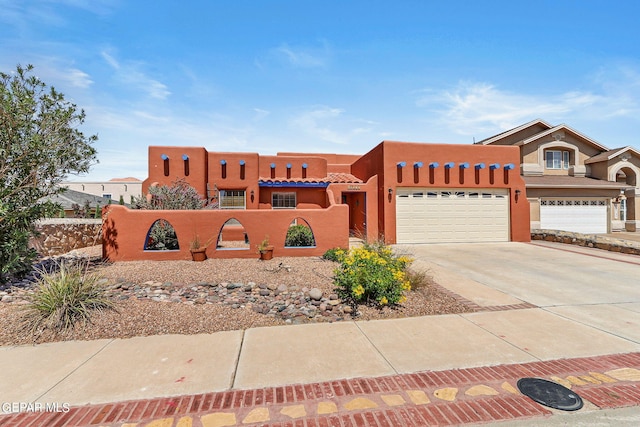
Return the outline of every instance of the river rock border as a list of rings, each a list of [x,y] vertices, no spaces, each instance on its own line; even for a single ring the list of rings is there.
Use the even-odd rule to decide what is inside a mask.
[[[249,309],[267,316],[282,319],[287,323],[304,323],[308,322],[350,320],[358,315],[352,306],[342,301],[336,293],[324,294],[320,289],[269,283],[232,283],[228,282],[216,283],[198,283],[184,284],[148,281],[140,284],[127,282],[122,280],[111,281],[107,279],[102,279],[107,292],[114,300],[140,299],[164,303],[181,303],[193,305],[220,304],[236,309]],[[41,260],[32,273],[22,280],[0,286],[0,303],[26,304],[26,294],[31,292],[38,275],[37,271],[52,271],[61,262],[100,262],[99,258],[70,253],[63,256]]]
[[[351,319],[353,312],[353,308],[340,300],[337,294],[333,293],[325,296],[319,288],[312,288],[272,284],[250,282],[244,283],[197,283],[185,285],[168,282],[163,283],[150,281],[140,284],[121,282],[108,285],[109,292],[117,299],[121,300],[130,298],[147,299],[158,302],[183,303],[192,305],[215,304],[222,304],[235,309],[245,308],[269,316],[283,319],[288,323],[304,323],[310,321],[334,321]]]
[[[594,234],[585,234],[573,232],[543,229],[531,230],[531,240],[541,240],[576,245],[623,253],[627,254],[640,255],[640,242],[631,241],[612,237]]]

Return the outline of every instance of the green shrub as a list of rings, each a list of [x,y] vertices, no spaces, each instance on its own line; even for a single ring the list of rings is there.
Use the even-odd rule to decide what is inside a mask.
[[[113,304],[106,294],[101,284],[101,277],[94,273],[88,272],[88,263],[68,263],[60,263],[56,271],[50,273],[42,272],[33,293],[27,296],[28,302],[26,306],[25,324],[32,333],[46,329],[61,332],[72,328],[79,321],[88,322],[93,311],[99,311],[112,308]]]
[[[14,277],[21,278],[29,272],[33,263],[38,257],[36,250],[28,246],[30,237],[36,232],[28,228],[27,229],[4,227],[0,227],[0,234],[2,237],[0,240],[0,284],[5,282]]]
[[[322,257],[324,259],[335,262],[341,262],[341,261],[347,252],[344,249],[340,248],[331,248],[324,253]]]
[[[341,265],[335,270],[334,282],[337,286],[339,295],[344,299],[382,306],[389,304],[399,304],[406,300],[404,293],[411,288],[405,272],[406,268],[413,260],[406,256],[398,256],[386,245],[379,243],[374,243],[351,249],[341,260]]]
[[[177,237],[174,227],[167,221],[162,219],[155,222],[152,226],[145,245],[145,250],[178,250],[179,246]]]
[[[285,246],[296,247],[311,246],[315,246],[315,240],[312,232],[310,228],[304,225],[294,225],[290,226],[287,232],[285,240]]]
[[[149,187],[149,196],[132,197],[132,209],[163,210],[198,210],[204,208],[207,201],[200,196],[196,189],[189,184],[183,179],[178,179],[170,185],[161,185]]]

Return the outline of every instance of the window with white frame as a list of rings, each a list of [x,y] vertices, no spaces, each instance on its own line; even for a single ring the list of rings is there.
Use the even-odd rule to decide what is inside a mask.
[[[546,169],[555,169],[559,170],[562,169],[566,170],[569,169],[569,151],[551,150],[546,150],[545,154],[546,164]]]
[[[296,192],[273,192],[272,195],[272,208],[277,209],[296,209]]]
[[[246,198],[244,190],[219,190],[219,205],[220,209],[246,209]]]

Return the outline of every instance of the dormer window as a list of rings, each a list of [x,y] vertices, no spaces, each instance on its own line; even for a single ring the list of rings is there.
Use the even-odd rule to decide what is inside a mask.
[[[562,170],[560,169],[569,170],[569,151],[553,150],[546,150],[545,154],[546,164],[546,168],[549,169]]]

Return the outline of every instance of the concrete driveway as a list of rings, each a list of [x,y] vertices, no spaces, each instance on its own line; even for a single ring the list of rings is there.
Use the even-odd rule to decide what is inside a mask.
[[[600,330],[635,343],[640,343],[640,257],[549,242],[531,243],[512,243],[401,245],[397,249],[413,254],[416,258],[414,266],[429,270],[439,284],[483,307],[496,307],[530,303],[556,318],[562,318]],[[513,327],[518,319],[512,319],[518,312],[504,314],[504,328]],[[544,325],[529,325],[532,331]],[[501,328],[494,322],[495,328]]]

